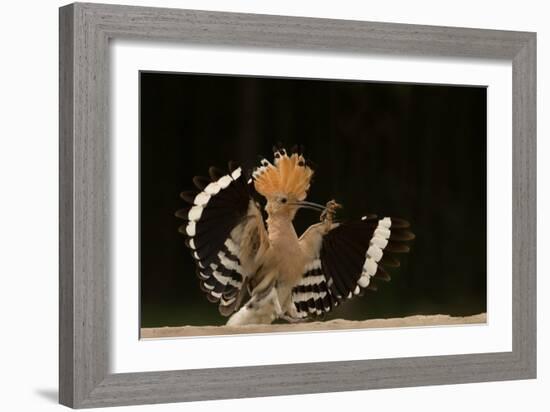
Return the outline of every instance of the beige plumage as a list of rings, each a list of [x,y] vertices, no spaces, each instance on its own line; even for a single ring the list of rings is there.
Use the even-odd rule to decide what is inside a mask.
[[[200,193],[183,193],[182,197],[191,203],[191,207],[178,212],[178,216],[188,220],[179,230],[187,237],[187,243],[196,261],[201,286],[211,301],[218,302],[221,315],[229,316],[228,325],[270,323],[279,318],[294,322],[325,314],[343,301],[361,293],[365,288],[373,288],[372,278],[385,279],[389,277],[383,267],[384,263],[395,265],[396,260],[385,256],[387,251],[406,252],[409,248],[403,243],[415,237],[407,229],[408,223],[399,219],[364,217],[360,220],[340,223],[334,221],[336,209],[341,206],[332,200],[324,206],[304,201],[314,172],[302,154],[296,151],[289,156],[283,148],[274,148],[274,163],[263,159],[259,168],[255,169],[250,180],[246,181],[240,168],[230,165],[229,174],[224,174],[211,167],[209,179],[194,178]],[[317,209],[321,214],[321,221],[311,226],[299,238],[292,223],[298,209],[303,207]],[[265,210],[268,216],[264,224],[260,205],[253,199],[251,186],[266,199]],[[249,300],[242,305],[247,294]]]

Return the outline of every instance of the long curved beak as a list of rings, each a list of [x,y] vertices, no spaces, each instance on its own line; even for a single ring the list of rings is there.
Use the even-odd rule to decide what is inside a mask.
[[[312,209],[313,210],[320,211],[324,211],[326,207],[322,205],[313,202],[305,201],[299,201],[301,202],[297,202],[289,203],[290,205],[297,206],[300,208]]]

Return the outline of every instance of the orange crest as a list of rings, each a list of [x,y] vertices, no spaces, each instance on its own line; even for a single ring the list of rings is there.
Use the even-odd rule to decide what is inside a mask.
[[[266,198],[277,194],[281,194],[295,198],[298,202],[305,199],[309,188],[311,179],[314,171],[306,164],[306,161],[302,154],[294,153],[288,156],[285,149],[278,149],[274,154],[274,165],[265,159],[262,159],[261,166],[255,169],[253,173],[254,184],[256,191]]]

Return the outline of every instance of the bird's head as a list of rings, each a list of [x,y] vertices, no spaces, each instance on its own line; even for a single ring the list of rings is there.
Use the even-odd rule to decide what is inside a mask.
[[[277,217],[293,219],[298,208],[311,206],[311,203],[305,201],[313,174],[313,170],[300,151],[296,148],[292,149],[292,154],[288,155],[285,149],[274,147],[274,162],[272,163],[265,159],[261,159],[261,166],[255,169],[252,174],[256,191],[267,199],[266,210],[271,217]]]

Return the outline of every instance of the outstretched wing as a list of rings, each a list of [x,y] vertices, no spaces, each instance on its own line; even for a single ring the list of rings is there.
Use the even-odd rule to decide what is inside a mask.
[[[414,234],[408,230],[409,223],[401,219],[386,217],[380,220],[374,216],[366,216],[360,220],[341,223],[334,223],[328,232],[316,229],[321,228],[323,223],[311,227],[300,239],[303,249],[309,251],[310,259],[304,270],[304,274],[297,286],[293,287],[292,298],[298,317],[317,316],[328,312],[345,300],[361,294],[366,289],[376,289],[372,279],[391,280],[385,268],[399,266],[399,261],[391,254],[409,252],[407,242],[414,239]]]
[[[191,205],[175,214],[187,222],[178,229],[186,238],[186,242],[196,263],[201,288],[211,302],[218,302],[221,315],[228,316],[238,308],[242,300],[246,282],[254,275],[261,263],[263,254],[268,245],[266,232],[261,213],[251,196],[250,190],[240,167],[235,168],[231,163],[227,174],[213,167],[209,169],[210,178],[196,177],[192,180],[199,191],[182,193],[181,197]]]

